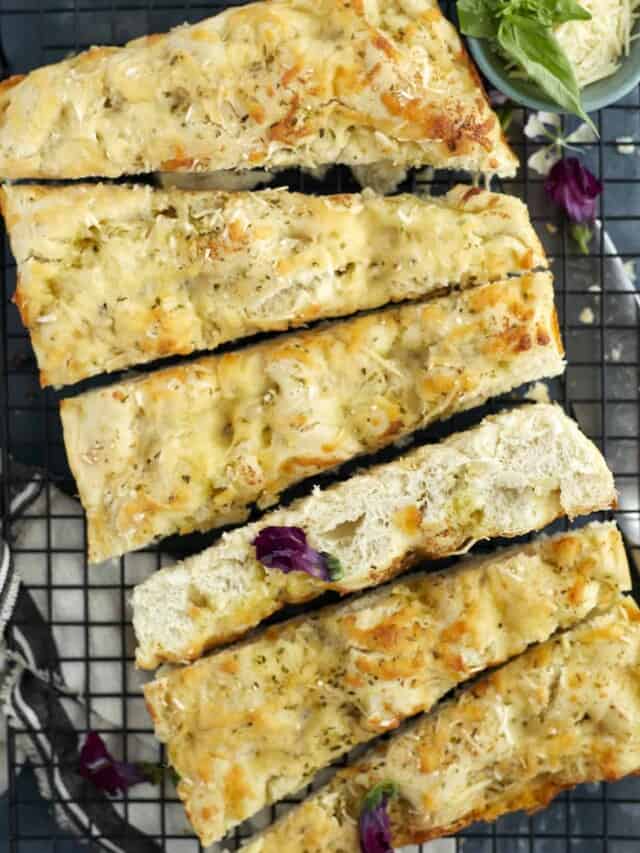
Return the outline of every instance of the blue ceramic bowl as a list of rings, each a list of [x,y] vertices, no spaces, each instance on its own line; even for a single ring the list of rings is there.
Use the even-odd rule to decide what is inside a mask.
[[[515,79],[507,74],[504,61],[492,48],[490,42],[484,39],[467,38],[468,47],[477,65],[493,86],[514,101],[533,109],[559,113],[566,111],[548,99],[532,81]],[[636,87],[640,81],[640,39],[632,41],[629,55],[623,58],[619,70],[612,75],[587,86],[582,91],[582,102],[586,112],[592,112],[607,106],[621,99]]]

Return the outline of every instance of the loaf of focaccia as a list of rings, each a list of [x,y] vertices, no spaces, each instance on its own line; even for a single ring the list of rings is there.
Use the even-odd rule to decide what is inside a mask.
[[[558,628],[570,628],[597,609],[607,609],[631,583],[621,536],[613,525],[594,525],[584,530],[466,561],[460,568],[435,574],[420,574],[349,602],[268,629],[265,634],[176,671],[145,686],[145,698],[159,739],[168,745],[169,760],[181,778],[177,789],[203,845],[208,845],[238,823],[268,805],[299,790],[320,770],[355,746],[397,726],[407,718],[432,707],[446,692],[473,675],[523,652],[528,645],[548,639]]]
[[[93,175],[114,176],[151,171],[202,170],[296,166],[314,167],[335,162],[359,165],[387,160],[399,166],[427,165],[510,175],[518,168],[455,29],[443,16],[435,0],[272,0],[231,9],[195,25],[139,39],[122,48],[98,47],[67,60],[5,81],[0,92],[0,174],[5,178],[74,178]]]
[[[616,500],[613,479],[598,450],[556,405],[524,406],[484,420],[480,425],[433,445],[426,445],[393,462],[381,465],[298,501],[288,509],[271,512],[257,522],[224,534],[221,540],[203,552],[154,574],[133,590],[133,621],[138,643],[136,664],[149,669],[164,661],[191,661],[207,649],[240,635],[286,604],[305,602],[329,589],[347,593],[378,584],[424,558],[442,558],[456,553],[487,537],[510,537],[543,527],[564,513],[572,516],[608,508]],[[252,544],[261,529],[271,526],[301,528],[312,547],[337,559],[343,571],[341,579],[328,583],[301,572],[287,573],[261,565]]]
[[[533,648],[482,680],[335,776],[331,782],[242,849],[245,853],[359,853],[358,822],[365,794],[379,782],[393,781],[399,791],[388,803],[394,848],[454,833],[476,820],[493,820],[506,812],[543,808],[558,792],[583,782],[612,781],[640,770],[640,610],[628,599],[557,638]],[[213,818],[194,802],[191,816],[205,828]]]
[[[61,407],[67,453],[88,518],[91,561],[96,561],[145,545],[159,536],[204,529],[245,518],[251,503],[270,506],[283,488],[362,453],[375,450],[429,423],[479,404],[526,381],[560,373],[564,365],[556,323],[551,275],[540,273],[480,287],[424,303],[393,308],[296,335],[289,335],[232,353],[205,358],[64,400]]]
[[[15,299],[36,351],[43,384],[64,385],[91,376],[168,356],[217,347],[222,343],[263,331],[281,330],[323,317],[340,316],[410,298],[417,298],[452,284],[484,283],[547,264],[543,250],[529,221],[526,208],[517,198],[459,186],[443,198],[422,200],[410,195],[385,198],[370,194],[317,197],[283,191],[247,193],[164,191],[145,186],[78,185],[74,186],[7,186],[2,192],[2,205],[19,269]]]

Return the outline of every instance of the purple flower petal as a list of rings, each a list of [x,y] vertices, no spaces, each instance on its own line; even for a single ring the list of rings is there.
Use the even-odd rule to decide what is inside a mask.
[[[391,844],[391,838],[390,823],[385,802],[375,809],[363,812],[360,817],[359,827],[360,833],[360,843],[362,853],[393,853],[393,848]]]
[[[359,829],[361,853],[393,853],[390,822],[387,810],[388,799],[396,793],[396,786],[390,782],[383,782],[372,789],[364,799],[359,821]]]
[[[323,581],[332,581],[332,574],[327,556],[319,552],[308,545],[305,532],[301,528],[290,526],[267,526],[260,531],[253,542],[256,550],[256,557],[266,568],[276,568],[286,573],[297,571],[302,571]]]
[[[595,219],[596,201],[603,189],[602,183],[576,158],[567,158],[557,162],[550,171],[545,181],[545,190],[554,203],[561,207],[572,222],[577,223],[591,222]]]
[[[488,91],[488,96],[490,104],[494,107],[499,106],[504,106],[510,100],[509,97],[499,90],[491,87]]]
[[[95,786],[111,795],[121,792],[123,793],[130,787],[145,781],[145,777],[139,766],[133,763],[121,762],[112,757],[101,737],[95,731],[89,731],[80,752],[80,765],[79,772],[82,777],[92,782]]]

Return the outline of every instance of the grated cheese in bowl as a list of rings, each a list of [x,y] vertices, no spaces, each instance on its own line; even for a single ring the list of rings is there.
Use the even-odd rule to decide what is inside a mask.
[[[574,69],[578,83],[581,88],[612,74],[619,68],[621,59],[629,53],[631,41],[635,36],[632,32],[640,10],[640,0],[580,0],[580,5],[590,12],[592,16],[591,20],[570,21],[562,24],[556,29],[556,36]]]

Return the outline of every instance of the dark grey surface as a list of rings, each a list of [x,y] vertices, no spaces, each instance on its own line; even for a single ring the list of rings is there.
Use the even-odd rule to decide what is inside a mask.
[[[520,115],[512,132],[523,167],[517,179],[500,187],[527,200],[542,241],[554,260],[558,303],[569,362],[565,383],[554,383],[554,392],[560,400],[574,402],[575,414],[584,430],[601,445],[616,476],[621,494],[619,520],[631,541],[640,542],[639,439],[638,309],[634,296],[612,278],[609,263],[599,256],[604,247],[596,242],[592,258],[574,257],[560,218],[546,199],[540,177],[525,170],[526,157],[539,145],[522,139]],[[0,37],[12,72],[20,72],[57,59],[91,43],[117,42],[211,14],[221,2],[162,0],[0,0]],[[640,853],[640,779],[631,779],[614,786],[589,786],[559,800],[532,820],[521,814],[507,816],[492,827],[474,827],[457,845],[462,853]],[[608,231],[627,260],[640,260],[640,113],[637,91],[622,103],[603,112],[599,120],[603,146],[587,146],[581,157],[606,183],[603,214]],[[31,350],[14,308],[8,307],[7,328],[13,336],[6,347],[11,381],[9,447],[24,462],[43,463],[41,456],[46,447],[46,468],[60,483],[67,474],[54,393],[39,391]],[[13,798],[19,813],[19,840],[14,848],[17,853],[79,853],[88,849],[66,838],[53,822],[48,805],[39,798],[32,772],[23,771]],[[9,850],[7,797],[0,800],[0,853]],[[617,137],[629,137],[638,146],[632,155],[620,153],[616,145]],[[9,261],[5,273],[6,296],[13,291],[14,271]],[[179,852],[198,851],[196,841],[187,841]],[[580,319],[585,307],[593,312],[592,324]],[[546,228],[549,221],[558,226],[556,232]],[[83,609],[78,616],[86,620],[91,615]],[[129,617],[123,613],[123,633]],[[163,802],[165,812],[174,806]]]
[[[33,771],[29,768],[25,768],[20,774],[17,781],[17,798],[24,804],[21,808],[25,820],[32,829],[34,834],[41,835],[51,835],[52,841],[45,841],[41,840],[18,844],[18,853],[50,853],[54,848],[53,836],[58,839],[55,845],[56,853],[87,853],[87,848],[79,845],[75,840],[66,840],[64,835],[56,825],[50,813],[50,805],[40,796]],[[0,853],[9,853],[9,798],[6,794],[0,798]]]

